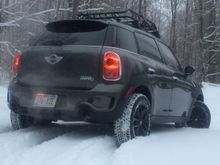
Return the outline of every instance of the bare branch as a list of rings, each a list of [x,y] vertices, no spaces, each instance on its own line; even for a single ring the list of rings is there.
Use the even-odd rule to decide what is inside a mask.
[[[1,44],[5,46],[8,53],[12,56],[14,56],[14,52],[13,54],[12,51],[10,48],[14,49],[12,50],[14,51],[18,50],[13,46],[11,42],[5,41],[0,41],[0,45]]]
[[[220,75],[220,72],[216,72],[216,73],[207,74],[206,76],[208,79],[208,77]]]

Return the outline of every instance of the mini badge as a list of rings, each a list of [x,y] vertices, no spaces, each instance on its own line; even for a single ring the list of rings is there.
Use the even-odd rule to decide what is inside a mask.
[[[54,64],[58,63],[64,58],[60,56],[55,55],[57,54],[52,54],[49,56],[45,57],[45,59],[48,63],[53,65]]]

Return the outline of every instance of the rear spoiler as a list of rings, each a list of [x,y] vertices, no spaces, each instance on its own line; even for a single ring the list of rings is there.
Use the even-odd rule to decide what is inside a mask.
[[[81,32],[85,32],[96,31],[101,30],[107,27],[108,24],[105,23],[100,21],[82,20],[61,20],[63,21],[58,21],[49,23],[46,25],[46,29],[51,32],[64,33],[70,33]]]

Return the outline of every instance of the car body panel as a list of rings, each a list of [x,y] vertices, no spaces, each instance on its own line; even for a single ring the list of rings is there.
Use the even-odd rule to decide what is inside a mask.
[[[189,76],[185,76],[181,70],[177,77],[175,77],[176,71],[169,67],[162,58],[160,61],[151,58],[140,54],[135,33],[142,33],[152,39],[156,42],[161,40],[154,37],[150,34],[128,26],[113,22],[104,22],[109,25],[104,27],[108,29],[105,34],[105,40],[102,45],[55,45],[33,46],[22,53],[21,67],[17,76],[11,81],[8,92],[8,103],[11,110],[17,113],[34,117],[49,118],[52,120],[63,120],[68,121],[85,120],[102,123],[110,123],[115,121],[122,113],[127,100],[132,93],[140,87],[144,89],[143,93],[148,93],[148,97],[151,103],[152,123],[180,122],[187,121],[191,113],[191,108],[196,99],[203,96],[200,86],[196,85]],[[105,53],[111,51],[119,55],[121,64],[121,70],[122,74],[119,80],[115,81],[108,81],[103,78],[103,58]],[[58,95],[58,102],[54,108],[37,108],[33,106],[35,94],[42,93]],[[133,44],[133,49],[127,49],[117,43],[123,41],[123,35],[121,35],[122,39],[117,38],[118,32],[117,28],[124,29],[128,35],[128,31],[133,39],[129,44]]]

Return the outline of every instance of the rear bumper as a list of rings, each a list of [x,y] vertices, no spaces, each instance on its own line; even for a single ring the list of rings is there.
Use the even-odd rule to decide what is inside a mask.
[[[40,118],[53,120],[76,121],[82,121],[84,120],[98,122],[111,122],[115,120],[120,116],[122,112],[122,108],[124,101],[125,97],[123,97],[126,88],[122,85],[118,84],[111,85],[99,84],[94,88],[90,90],[79,90],[52,88],[48,88],[30,87],[19,85],[14,79],[10,84],[8,91],[8,105],[11,110],[19,114],[31,116],[36,118]],[[37,108],[33,106],[34,98],[37,93],[42,93],[58,95],[58,100],[57,100],[55,108]]]

